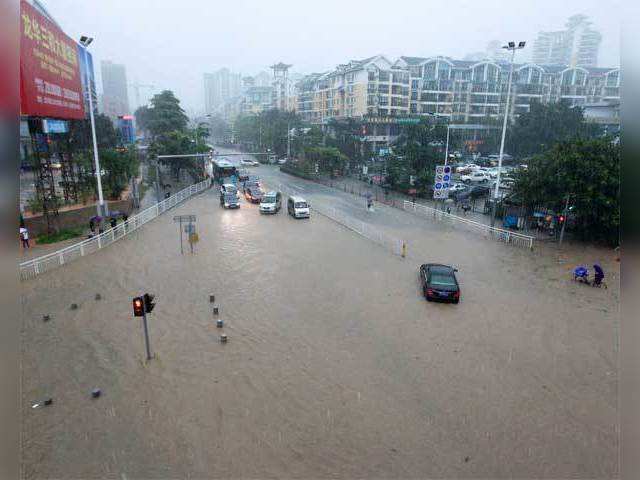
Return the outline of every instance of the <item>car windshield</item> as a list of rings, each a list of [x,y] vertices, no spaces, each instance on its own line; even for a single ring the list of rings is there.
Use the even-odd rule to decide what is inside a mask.
[[[261,200],[261,203],[275,203],[276,201],[276,197],[273,195],[269,195],[267,196],[263,196]]]
[[[224,195],[224,199],[227,201],[237,201],[237,198],[235,194],[228,193]]]
[[[307,203],[305,202],[296,202],[294,205],[295,208],[307,208]]]
[[[451,275],[443,273],[431,273],[430,284],[434,286],[456,286],[455,280]]]

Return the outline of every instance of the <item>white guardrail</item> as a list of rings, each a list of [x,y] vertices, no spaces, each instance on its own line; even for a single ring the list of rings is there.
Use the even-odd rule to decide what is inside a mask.
[[[466,218],[451,214],[444,211],[418,204],[405,200],[403,203],[403,209],[410,212],[419,213],[426,215],[431,215],[438,220],[448,220],[468,226],[485,234],[499,241],[518,246],[533,249],[533,237],[519,233],[473,221]]]
[[[115,228],[111,228],[100,234],[75,244],[51,253],[20,263],[19,268],[21,280],[29,279],[56,268],[76,259],[93,253],[123,238],[138,229],[143,225],[192,196],[208,188],[210,184],[210,178],[184,189],[156,204],[128,218],[126,222],[119,223]]]
[[[394,254],[402,257],[406,257],[407,246],[407,242],[392,236],[386,234],[366,223],[362,221],[358,220],[339,211],[336,208],[323,205],[318,206],[314,201],[314,205],[310,205],[310,209],[338,223],[360,235],[374,242],[379,244],[389,250]],[[300,195],[283,185],[279,185],[279,190],[289,196],[296,195]]]

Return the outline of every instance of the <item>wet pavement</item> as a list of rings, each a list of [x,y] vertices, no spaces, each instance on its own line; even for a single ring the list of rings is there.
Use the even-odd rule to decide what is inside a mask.
[[[240,210],[221,210],[215,188],[195,197],[113,246],[23,284],[23,464],[26,478],[277,477],[387,478],[462,477],[612,478],[617,476],[617,423],[618,267],[611,252],[588,247],[520,249],[488,240],[461,228],[430,222],[390,207],[377,206],[373,213],[349,194],[283,174],[270,165],[252,168],[270,188],[284,183],[314,204],[320,202],[409,241],[409,256],[403,259],[321,215],[295,221],[282,210],[278,215],[259,215],[258,207],[241,200]],[[420,295],[418,265],[432,260],[458,266],[463,299],[459,305],[427,303]],[[141,321],[132,317],[131,298],[146,291],[156,294],[156,307],[149,319],[152,350],[157,357],[145,365]],[[609,289],[593,289],[569,280],[574,264],[599,260],[608,274]],[[196,214],[199,238],[194,254],[180,255],[178,227],[171,218],[179,214]],[[221,345],[209,299],[214,293],[230,342]],[[55,404],[35,410],[29,406],[49,394]],[[95,386],[103,390],[99,400],[89,396]]]

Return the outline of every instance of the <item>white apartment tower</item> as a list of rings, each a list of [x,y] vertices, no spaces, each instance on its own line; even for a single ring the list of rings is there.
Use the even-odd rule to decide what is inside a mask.
[[[574,15],[567,20],[566,30],[556,31],[540,32],[533,45],[532,62],[536,64],[557,65],[567,65],[573,67],[596,67],[598,63],[598,53],[602,38],[599,32],[591,28],[591,24],[585,15]]]

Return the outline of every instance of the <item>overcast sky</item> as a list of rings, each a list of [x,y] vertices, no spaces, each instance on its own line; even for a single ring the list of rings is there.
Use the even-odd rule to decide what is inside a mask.
[[[328,70],[339,63],[383,53],[393,60],[401,55],[418,56],[445,55],[460,59],[468,53],[484,49],[489,40],[526,40],[528,45],[519,58],[528,60],[537,31],[562,29],[568,16],[578,13],[586,14],[603,36],[599,61],[601,66],[619,66],[621,5],[620,0],[532,0],[519,2],[498,0],[395,0],[391,1],[363,0],[179,0],[40,0],[67,33],[76,39],[83,33],[96,38],[91,47],[98,80],[100,60],[107,59],[126,65],[129,82],[152,83],[160,89],[172,89],[190,112],[203,110],[203,73],[225,67],[244,74],[254,74],[262,70],[269,72],[269,65],[281,61],[294,65],[292,71],[303,73]]]

